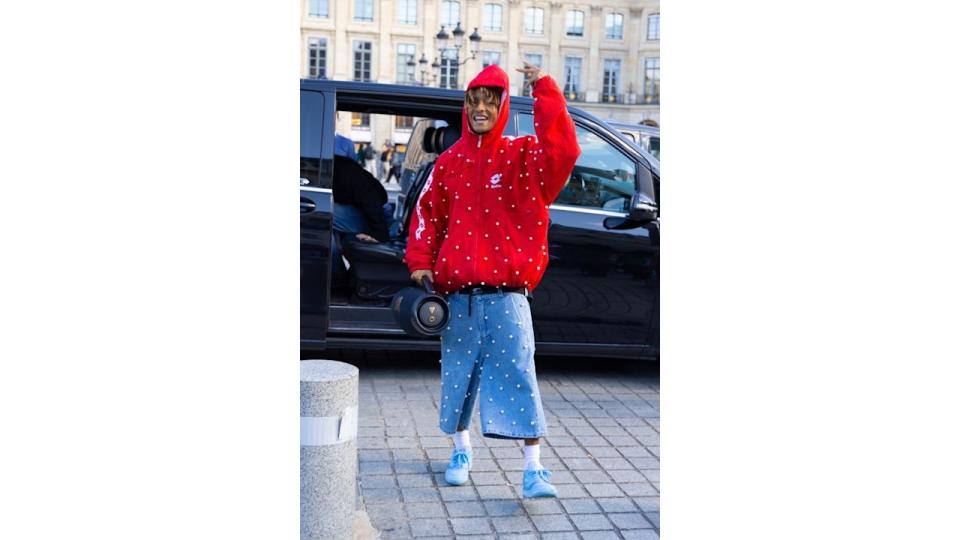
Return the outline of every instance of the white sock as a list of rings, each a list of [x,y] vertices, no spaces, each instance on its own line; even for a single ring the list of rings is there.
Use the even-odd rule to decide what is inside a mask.
[[[540,462],[540,444],[535,444],[533,445],[524,445],[523,449],[525,462],[524,470],[538,470],[543,468]]]
[[[456,449],[461,450],[470,449],[469,430],[464,430],[462,431],[457,431],[453,436],[453,438]]]

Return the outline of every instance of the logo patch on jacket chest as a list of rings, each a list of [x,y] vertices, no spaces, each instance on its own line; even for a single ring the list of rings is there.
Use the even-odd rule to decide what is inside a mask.
[[[500,183],[502,177],[502,173],[493,174],[489,180],[491,188],[502,188],[502,185]]]

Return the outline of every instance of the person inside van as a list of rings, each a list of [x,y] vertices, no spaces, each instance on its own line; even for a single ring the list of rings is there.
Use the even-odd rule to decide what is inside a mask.
[[[337,155],[349,158],[356,161],[356,154],[355,143],[349,138],[338,133],[335,136],[335,148],[334,153]]]
[[[387,193],[382,184],[354,160],[335,153],[334,160],[333,189],[334,208],[333,213],[331,257],[333,262],[333,283],[340,283],[345,276],[346,268],[341,256],[343,236],[349,234],[362,241],[371,243],[386,242],[391,239],[391,233],[395,236],[397,227],[393,214],[393,204],[388,201]]]

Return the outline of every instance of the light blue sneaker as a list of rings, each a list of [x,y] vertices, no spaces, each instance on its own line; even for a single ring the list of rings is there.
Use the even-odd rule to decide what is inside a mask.
[[[445,472],[445,479],[448,484],[458,486],[463,485],[468,481],[469,471],[472,466],[472,449],[463,450],[459,450],[455,448],[452,455],[448,467]]]
[[[551,472],[545,469],[540,469],[536,470],[525,470],[523,480],[523,498],[544,497],[557,497],[557,489],[548,481],[552,475]]]

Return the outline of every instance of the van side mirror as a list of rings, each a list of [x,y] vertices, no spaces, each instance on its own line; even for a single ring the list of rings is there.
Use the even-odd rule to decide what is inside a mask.
[[[632,221],[643,222],[643,223],[655,220],[658,216],[658,207],[655,201],[643,192],[637,191],[630,200],[630,209],[628,218]]]

